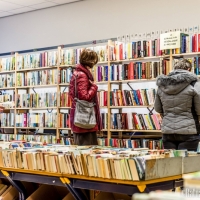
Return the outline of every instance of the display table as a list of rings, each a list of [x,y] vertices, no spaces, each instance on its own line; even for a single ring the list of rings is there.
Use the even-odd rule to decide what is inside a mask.
[[[119,193],[131,195],[135,193],[142,192],[148,192],[158,190],[169,190],[178,187],[182,186],[182,180],[181,182],[182,175],[173,176],[164,178],[157,179],[144,181],[128,181],[113,179],[107,179],[91,177],[85,176],[64,174],[58,173],[53,173],[42,171],[35,171],[19,169],[5,168],[1,168],[0,178],[7,178],[13,186],[17,188],[20,194],[21,200],[25,200],[26,196],[25,192],[19,183],[21,181],[37,183],[44,184],[67,187],[67,188],[72,194],[76,200],[84,200],[85,198],[82,193],[80,189],[97,190],[106,192]]]

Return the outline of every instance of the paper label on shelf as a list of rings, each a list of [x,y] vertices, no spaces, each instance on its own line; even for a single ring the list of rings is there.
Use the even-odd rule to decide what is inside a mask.
[[[178,31],[174,32],[164,33],[160,35],[160,50],[171,49],[181,48],[180,47],[180,31]]]

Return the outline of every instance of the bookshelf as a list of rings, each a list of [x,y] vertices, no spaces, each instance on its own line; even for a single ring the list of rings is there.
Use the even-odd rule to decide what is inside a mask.
[[[23,129],[28,130],[25,132],[29,132],[29,129],[41,129],[56,130],[56,138],[59,142],[61,135],[61,131],[67,131],[69,137],[71,137],[71,129],[68,127],[60,127],[60,114],[67,115],[70,111],[70,106],[64,106],[59,104],[62,100],[60,94],[68,91],[69,87],[69,81],[59,81],[60,76],[62,76],[62,70],[74,69],[75,64],[69,64],[63,63],[61,56],[61,50],[65,51],[60,47],[53,51],[56,52],[57,59],[54,63],[54,65],[49,65],[47,64],[40,67],[29,67],[25,68],[21,67],[19,70],[19,63],[17,63],[18,58],[24,56],[24,54],[15,53],[13,56],[15,57],[15,70],[5,71],[1,71],[0,75],[7,74],[14,74],[15,80],[15,87],[4,87],[0,88],[0,90],[13,90],[15,93],[15,105],[17,105],[17,96],[21,91],[25,91],[26,94],[38,94],[37,90],[55,90],[57,94],[56,99],[56,106],[42,106],[16,107],[5,110],[8,112],[14,111],[15,116],[19,114],[28,113],[49,113],[56,112],[57,114],[56,118],[57,122],[56,127],[30,126],[18,126],[1,127],[4,128],[14,128],[14,139],[17,135],[19,133],[19,129]],[[95,83],[99,86],[105,87],[107,92],[107,105],[100,106],[100,108],[106,110],[107,116],[107,127],[100,132],[99,136],[104,135],[105,137],[105,131],[108,140],[113,137],[117,137],[111,133],[114,132],[118,132],[118,137],[123,139],[123,132],[133,132],[157,134],[162,132],[158,130],[122,129],[114,129],[110,126],[111,122],[112,111],[117,109],[119,114],[123,114],[123,109],[152,109],[154,105],[121,105],[119,106],[111,105],[109,100],[113,86],[117,85],[118,89],[122,90],[124,85],[131,83],[134,84],[142,83],[147,84],[152,81],[155,85],[156,77],[150,78],[135,79],[121,80],[111,80],[112,73],[111,68],[112,65],[124,64],[132,62],[147,62],[154,61],[159,62],[163,59],[169,60],[169,71],[171,68],[172,59],[180,54],[172,54],[171,50],[168,55],[152,56],[129,59],[123,59],[113,60],[111,59],[112,55],[110,48],[113,48],[113,41],[109,40],[106,46],[107,50],[107,61],[99,61],[97,66],[101,65],[103,67],[108,66],[107,76],[107,80],[103,80],[99,81],[96,79]],[[30,84],[22,86],[18,86],[19,76],[27,76],[27,80],[30,73],[36,73],[36,72],[42,76],[44,72],[54,73],[53,70],[56,70],[54,76],[54,80],[56,76],[58,80],[53,83],[48,82],[48,84]],[[144,135],[140,135],[135,138],[143,138],[143,136]],[[151,134],[148,138],[154,138]],[[29,54],[34,54],[38,52],[32,52]],[[158,135],[155,135],[155,138],[158,138]],[[149,136],[145,135],[144,137],[147,138]],[[45,53],[43,52],[39,52],[40,54]]]

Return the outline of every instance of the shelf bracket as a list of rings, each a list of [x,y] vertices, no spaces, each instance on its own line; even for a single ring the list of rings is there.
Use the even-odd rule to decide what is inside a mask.
[[[19,193],[19,200],[25,200],[26,198],[25,194],[23,190],[24,189],[20,189],[22,188],[17,184],[18,183],[13,180],[12,179],[10,175],[7,171],[1,170],[2,173],[10,183],[12,186],[16,188]]]
[[[134,90],[128,81],[127,84],[131,89],[132,90]]]
[[[38,128],[35,132],[35,135],[37,135],[39,130]]]
[[[147,108],[149,110],[149,114],[152,115],[153,115],[154,106],[151,110],[148,106]]]
[[[129,139],[133,138],[131,137],[135,135],[135,132],[133,132],[129,138]]]
[[[66,86],[63,90],[63,94],[67,88]]]
[[[50,110],[47,108],[48,113],[52,113],[53,109]]]
[[[37,94],[33,86],[32,88],[33,92],[36,94]]]

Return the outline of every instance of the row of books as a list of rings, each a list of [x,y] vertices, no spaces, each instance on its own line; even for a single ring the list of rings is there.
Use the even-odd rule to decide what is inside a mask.
[[[97,65],[99,66],[94,66],[92,70],[91,71],[93,75],[94,79],[95,82],[108,81],[108,66],[101,66]]]
[[[158,149],[163,149],[163,145],[162,140],[144,139],[121,139],[111,138],[108,142],[108,139],[106,138],[98,138],[98,145],[101,146],[106,146],[108,145],[112,147],[123,148],[141,148]]]
[[[141,89],[129,91],[130,90],[119,90],[115,89],[115,90],[111,92],[111,100],[110,105],[113,106],[132,106],[139,105],[144,106],[153,105],[154,103],[156,93],[155,89]]]
[[[27,69],[43,67],[52,66],[56,66],[58,62],[58,51],[50,51],[48,52],[36,53],[32,54],[18,55],[17,58],[17,70],[23,69]]]
[[[57,113],[21,113],[16,115],[16,127],[51,127],[57,127]]]
[[[13,91],[10,93],[4,93],[0,95],[0,103],[10,102],[15,101],[15,92]]]
[[[175,49],[173,52],[175,54],[188,53],[195,52],[199,52],[200,50],[200,43],[199,45],[200,39],[200,34],[198,33],[193,34],[189,34],[181,33],[180,37],[180,41],[181,45],[180,48]]]
[[[130,129],[137,130],[160,130],[161,118],[159,114],[146,114],[128,113],[112,113],[111,116],[111,121],[110,128],[113,129],[119,129],[119,130],[123,129],[127,129],[132,130]]]
[[[0,140],[3,141],[8,142],[14,140],[14,134],[1,134],[0,132]]]
[[[65,83],[69,83],[72,75],[73,74],[73,70],[70,68],[66,68],[68,69],[60,69],[59,72],[58,82],[61,84]]]
[[[129,64],[125,64],[111,65],[110,74],[111,75],[110,79],[111,81],[124,80],[143,79],[150,79],[155,78],[159,75],[164,74],[168,74],[169,72],[169,63],[171,63],[167,60],[160,60],[162,61],[150,62],[134,62],[136,63],[130,62]]]
[[[68,128],[72,127],[71,126],[70,121],[70,114],[68,113],[59,113],[59,127]]]
[[[60,95],[60,106],[63,107],[71,107],[72,103],[71,98],[69,96],[69,92],[61,92]]]
[[[14,127],[15,118],[15,114],[13,113],[1,113],[0,116],[0,123],[1,127]]]
[[[15,70],[15,57],[13,56],[5,58],[0,58],[0,72],[6,71],[10,71]]]
[[[15,87],[15,74],[11,73],[7,74],[4,74],[0,75],[0,88],[11,87]]]
[[[107,106],[107,98],[108,92],[103,90],[102,91],[98,91],[97,94],[99,105],[99,106],[103,106],[101,107],[106,106]]]
[[[17,86],[29,86],[40,85],[44,85],[57,84],[58,82],[58,76],[57,69],[53,69],[51,70],[42,70],[38,71],[26,72],[17,73]]]
[[[16,107],[19,108],[39,108],[52,107],[56,107],[57,105],[57,94],[56,92],[52,92],[50,93],[41,93],[23,94],[17,94],[17,102]]]
[[[78,48],[76,49],[61,49],[61,63],[59,64],[64,65],[71,65],[78,64],[79,62],[79,58],[81,54],[81,52],[85,49],[83,48]],[[87,49],[89,49],[93,50],[97,53],[98,57],[98,61],[100,62],[103,62],[108,60],[107,53],[107,45],[101,45],[103,46],[87,47]]]
[[[148,151],[148,149],[140,149],[134,150],[130,149],[126,149],[99,147],[94,147],[90,148],[82,146],[83,147],[69,146],[57,146],[53,145],[49,147],[48,146],[39,148],[29,148],[27,151],[21,148],[4,150],[0,150],[0,167],[16,168],[30,170],[37,170],[50,172],[57,173],[72,174],[83,175],[93,177],[105,178],[109,179],[132,180],[136,181],[145,179],[145,170],[146,166],[145,161],[147,160],[156,158],[165,159],[165,157],[173,156],[173,151],[171,152],[168,150],[158,150]]]
[[[128,41],[112,41],[109,49],[110,53],[110,60],[118,60],[131,59],[145,57],[160,56],[165,54],[165,52],[160,50],[160,39],[157,39],[153,40],[148,40]]]
[[[33,142],[40,143],[44,145],[49,144],[55,144],[57,143],[56,136],[54,135],[49,135],[51,134],[45,135],[31,135],[21,134],[17,134],[16,136],[16,140],[19,141]]]

